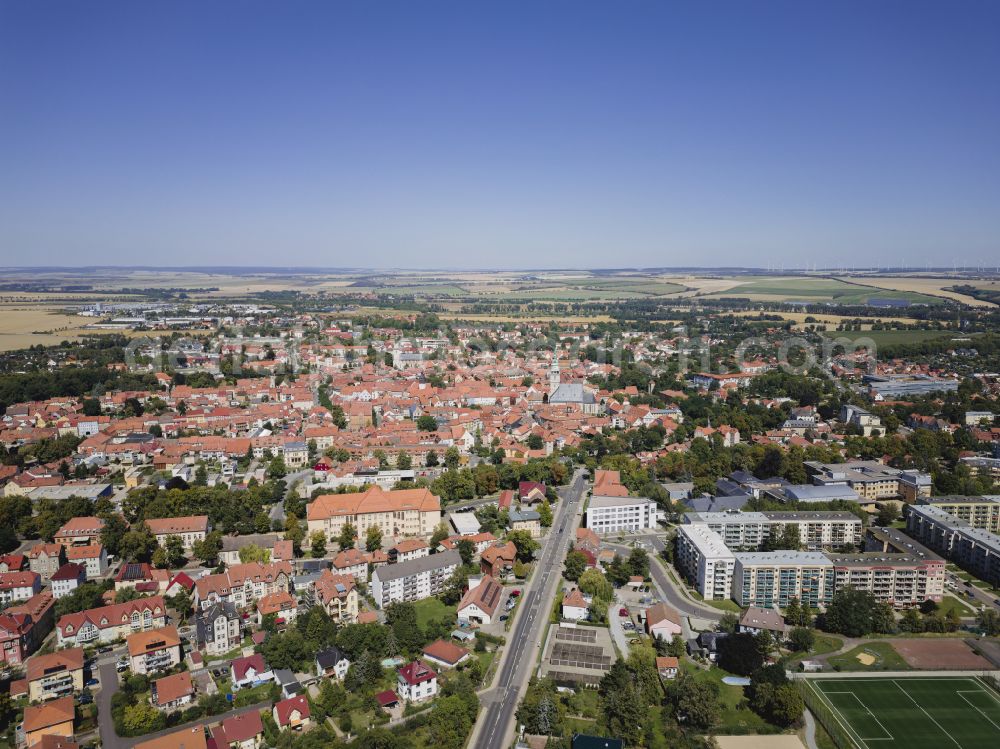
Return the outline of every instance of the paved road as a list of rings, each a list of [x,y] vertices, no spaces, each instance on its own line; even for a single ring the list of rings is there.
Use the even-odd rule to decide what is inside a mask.
[[[287,474],[284,478],[286,482],[287,490],[285,495],[286,499],[292,492],[297,490],[294,486],[295,482],[303,480],[307,477],[313,474],[312,468]],[[278,520],[284,523],[286,519],[286,513],[284,507],[284,500],[272,504],[269,514],[271,521]]]
[[[561,494],[563,501],[559,503],[554,520],[531,581],[525,592],[514,627],[507,637],[508,644],[497,672],[492,692],[484,697],[484,707],[476,724],[469,745],[478,749],[504,749],[513,741],[514,717],[521,693],[533,669],[560,577],[562,563],[578,522],[578,517],[586,487],[586,472],[576,473],[572,482]]]
[[[665,571],[662,563],[658,557],[664,546],[664,540],[658,536],[645,535],[637,538],[652,542],[656,554],[650,554],[650,573],[653,581],[661,593],[665,602],[669,604],[684,616],[713,621],[720,621],[723,611],[701,603],[688,596],[670,577]],[[615,544],[605,544],[624,556],[631,551],[631,547]]]

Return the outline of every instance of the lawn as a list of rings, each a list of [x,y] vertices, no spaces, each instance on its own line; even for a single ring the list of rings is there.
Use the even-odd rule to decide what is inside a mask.
[[[454,621],[456,617],[457,607],[453,605],[450,606],[445,604],[435,597],[430,597],[421,600],[414,603],[418,625],[423,629],[431,620],[439,620],[443,618],[449,618]]]
[[[828,662],[831,667],[841,671],[874,671],[878,670],[907,671],[912,669],[889,643],[875,641],[855,648],[840,655],[829,657]]]
[[[937,749],[954,746],[960,749],[976,749],[1000,744],[1000,697],[983,682],[971,677],[952,678],[913,677],[890,679],[814,679],[807,682],[830,711],[823,719],[834,722],[838,733],[846,733],[858,749],[892,749],[899,746],[908,749]]]
[[[698,680],[717,684],[719,689],[721,707],[719,724],[712,733],[725,735],[730,734],[740,735],[749,733],[772,734],[781,730],[769,724],[747,706],[743,687],[722,683],[722,678],[730,674],[715,666],[706,671],[685,662],[682,667]]]
[[[707,605],[720,610],[732,612],[738,614],[742,613],[742,610],[738,604],[731,599],[715,599],[707,600],[698,592],[689,587],[688,590],[692,598],[702,602]]]
[[[963,602],[957,598],[949,595],[943,597],[942,601],[938,604],[938,612],[942,615],[946,615],[954,608],[961,617],[971,617],[976,615],[975,611]]]
[[[803,659],[810,659],[814,657],[836,651],[843,646],[843,640],[835,636],[823,634],[817,632],[816,634],[814,647],[808,652],[795,653],[789,658],[789,662],[793,663]]]

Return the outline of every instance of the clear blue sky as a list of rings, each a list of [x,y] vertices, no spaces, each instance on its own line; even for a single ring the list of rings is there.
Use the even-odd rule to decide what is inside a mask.
[[[721,2],[558,1],[364,2],[108,2],[1,0],[0,5],[0,265],[208,264],[397,267],[578,267],[931,263],[1000,261],[1000,3],[993,0]]]

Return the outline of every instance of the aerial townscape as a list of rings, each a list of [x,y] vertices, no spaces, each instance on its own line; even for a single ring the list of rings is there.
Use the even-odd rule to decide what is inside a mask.
[[[226,0],[76,3],[0,0],[0,544],[0,749],[983,749],[1000,746],[1000,221],[1000,4],[913,0],[654,2],[386,2]]]

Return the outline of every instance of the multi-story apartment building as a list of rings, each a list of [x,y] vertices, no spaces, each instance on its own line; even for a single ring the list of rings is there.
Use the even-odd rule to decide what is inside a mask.
[[[84,686],[84,653],[81,647],[60,650],[52,654],[34,656],[27,662],[26,677],[30,702],[43,701],[80,693]]]
[[[851,488],[864,500],[878,500],[904,497],[904,491],[914,491],[916,496],[929,495],[931,487],[929,475],[915,471],[904,471],[890,467],[876,461],[854,461],[843,463],[823,463],[816,461],[806,461],[804,465],[812,483],[819,486],[831,486],[843,484]],[[901,481],[909,486],[909,489],[901,489]]]
[[[309,534],[320,531],[330,539],[338,538],[344,525],[349,523],[354,526],[360,538],[364,538],[369,527],[375,526],[386,536],[431,536],[441,520],[440,499],[425,488],[386,491],[377,485],[361,493],[321,496],[307,506],[307,521]]]
[[[182,656],[180,638],[175,627],[171,625],[154,630],[143,632],[139,632],[129,635],[127,639],[127,646],[131,671],[136,674],[148,674],[156,671],[168,669],[179,664]]]
[[[1000,496],[970,496],[944,495],[944,496],[922,498],[917,505],[928,505],[939,509],[957,519],[968,523],[970,527],[985,530],[995,534],[1000,533]]]
[[[65,615],[59,618],[56,628],[59,646],[81,646],[99,642],[103,643],[110,642],[136,632],[147,631],[165,626],[166,622],[166,607],[162,596],[154,596],[111,605]]]
[[[396,601],[417,601],[440,593],[446,586],[453,573],[461,564],[461,557],[457,550],[449,550],[444,552],[396,564],[379,567],[373,572],[371,582],[371,593],[378,607],[383,608]]]
[[[0,612],[0,665],[20,665],[33,652],[37,649],[52,629],[54,620],[54,597],[47,591],[35,596],[23,603],[12,606]]]
[[[890,554],[879,552],[867,552],[847,555],[834,555],[828,556],[835,568],[835,586],[837,590],[848,587],[871,592],[880,601],[897,607],[919,604],[927,600],[940,601],[944,593],[945,563],[943,559],[931,559],[905,554]]]
[[[907,531],[922,543],[936,550],[974,575],[994,585],[1000,585],[1000,535],[947,512],[942,505],[910,505],[906,512]],[[979,512],[963,504],[960,508],[980,523],[989,524],[992,520],[984,507]]]
[[[353,576],[335,574],[329,570],[324,570],[314,585],[314,595],[316,601],[334,621],[341,623],[353,623],[357,618],[359,607],[359,598]]]
[[[732,581],[735,565],[735,556],[728,547],[720,534],[714,531],[705,523],[682,524],[677,531],[677,558],[679,567],[704,598],[710,600],[723,600],[731,596]]]
[[[810,550],[855,546],[861,542],[863,524],[860,518],[849,512],[815,511],[770,511],[766,512],[689,512],[683,516],[684,524],[703,523],[721,536],[726,546],[731,550],[760,550],[770,538],[781,535],[786,525],[794,525],[798,528],[800,545]]]
[[[5,605],[22,601],[26,601],[41,592],[41,576],[35,572],[27,571],[15,572],[0,573],[0,604]]]
[[[253,562],[249,563],[233,565],[223,573],[208,575],[195,581],[195,602],[197,606],[204,609],[217,602],[229,602],[240,608],[248,607],[254,601],[266,595],[290,590],[292,578],[292,570],[290,562],[274,562],[266,564]]]
[[[213,603],[197,614],[196,621],[197,640],[199,649],[203,649],[208,655],[220,655],[228,652],[239,646],[242,640],[240,618],[235,605],[229,601]]]
[[[67,547],[99,543],[105,522],[102,518],[88,516],[86,517],[75,517],[69,520],[55,533],[53,541]]]
[[[65,563],[66,558],[61,544],[55,544],[39,543],[32,547],[27,554],[29,561],[29,567],[31,571],[40,575],[43,581],[47,583],[51,576]]]
[[[191,551],[194,543],[204,540],[207,534],[212,529],[208,516],[204,515],[191,516],[156,519],[146,519],[146,524],[156,538],[157,543],[162,547],[166,545],[167,539],[171,536],[178,536],[182,541],[186,552]]]
[[[827,605],[831,601],[835,586],[835,569],[833,563],[821,552],[783,551],[770,552],[745,552],[736,554],[732,585],[732,597],[739,605],[769,608],[775,606],[786,607],[792,598],[796,598],[804,605],[815,608]]]
[[[597,534],[605,534],[627,532],[639,532],[656,528],[660,516],[657,505],[654,501],[646,498],[625,496],[601,496],[596,494],[589,499],[586,515],[586,526]]]
[[[65,553],[67,561],[82,565],[86,571],[87,580],[94,580],[106,574],[108,570],[107,554],[103,546],[97,542],[92,544],[65,547]]]

